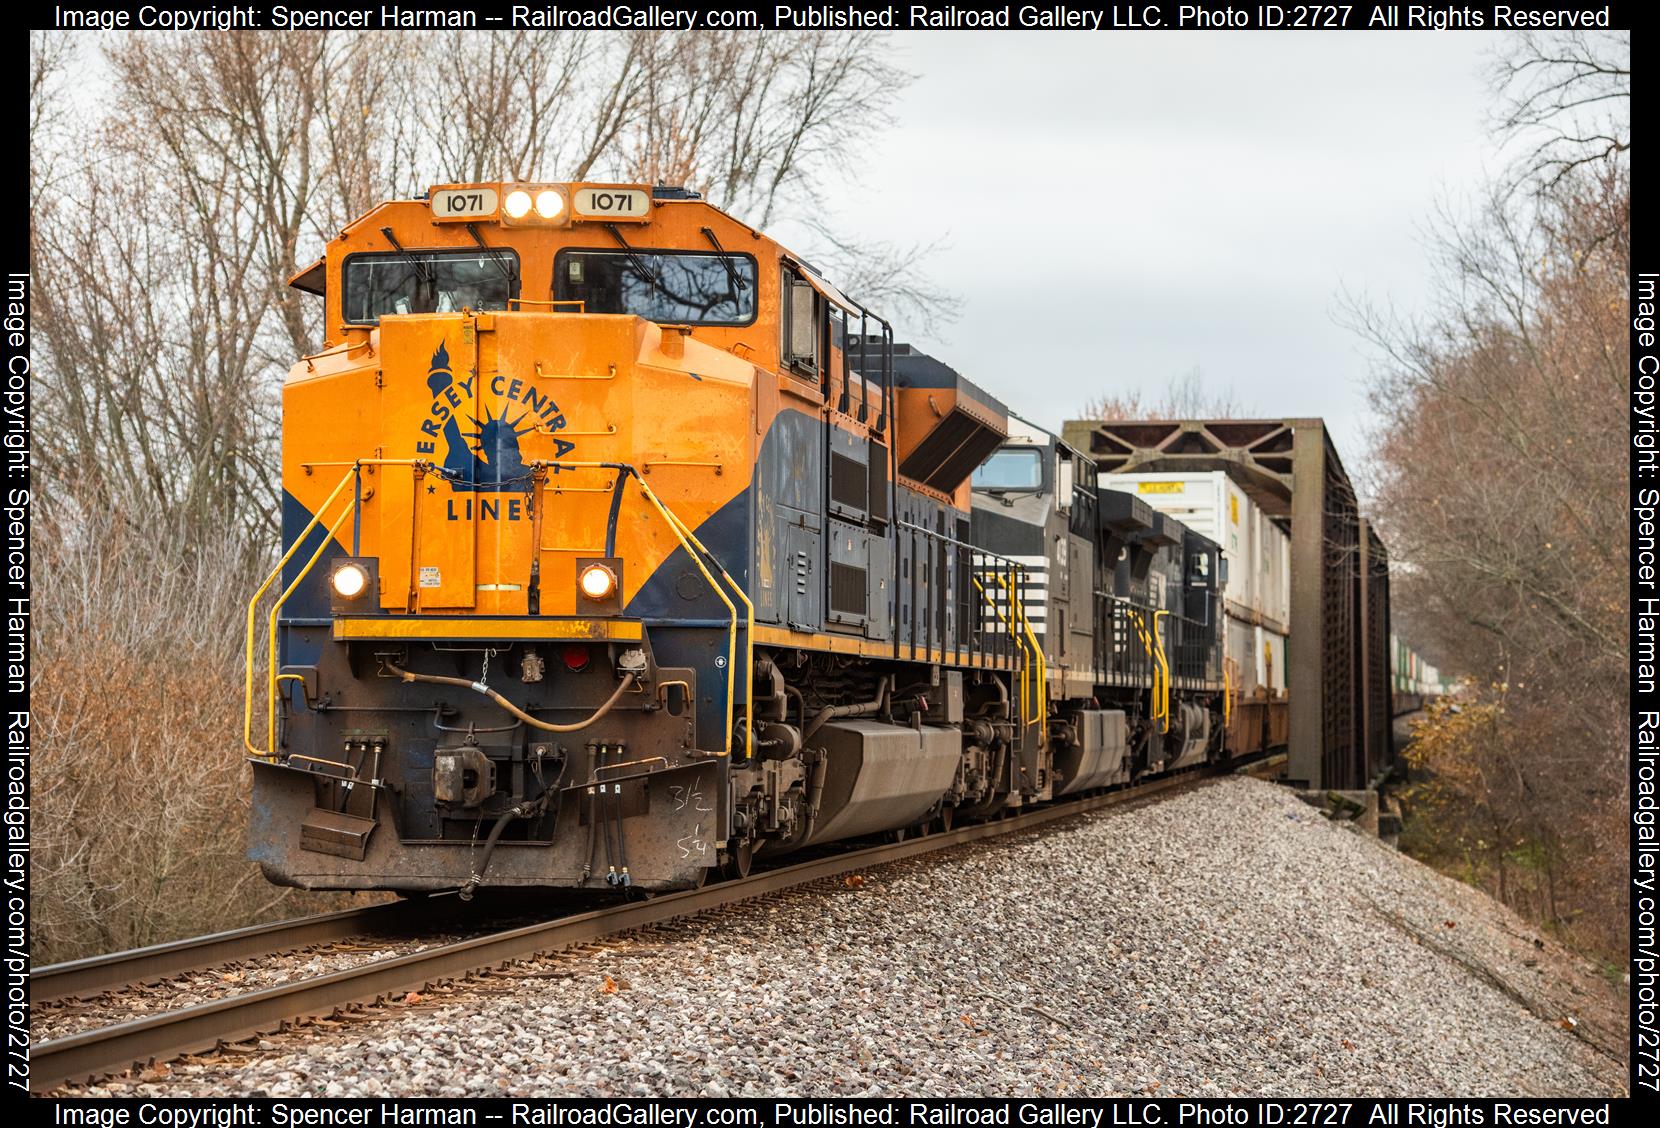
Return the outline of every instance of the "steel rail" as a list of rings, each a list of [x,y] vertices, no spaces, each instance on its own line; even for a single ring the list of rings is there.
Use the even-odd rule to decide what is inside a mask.
[[[102,993],[115,988],[153,981],[212,966],[353,937],[401,930],[426,923],[431,917],[422,915],[428,902],[408,901],[343,910],[235,929],[188,939],[44,966],[30,973],[30,1002],[43,1002]]]
[[[1016,833],[1103,808],[1146,799],[1237,771],[1260,775],[1285,768],[1286,756],[1278,755],[1242,764],[1196,768],[1134,786],[963,827],[839,853],[756,873],[749,877],[498,932],[360,966],[36,1044],[31,1055],[30,1090],[39,1091],[241,1041],[279,1029],[293,1020],[329,1014],[344,1006],[367,1003],[488,968],[851,872],[990,838]]]

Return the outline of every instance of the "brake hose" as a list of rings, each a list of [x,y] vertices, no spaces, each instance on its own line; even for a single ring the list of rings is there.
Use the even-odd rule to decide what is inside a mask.
[[[607,715],[621,698],[635,683],[635,675],[628,672],[611,696],[588,719],[570,724],[559,724],[542,721],[532,716],[483,683],[460,678],[416,673],[405,670],[389,660],[384,660],[385,667],[405,682],[421,682],[456,686],[471,689],[491,699],[519,720],[539,730],[556,733],[571,733],[587,728]]]

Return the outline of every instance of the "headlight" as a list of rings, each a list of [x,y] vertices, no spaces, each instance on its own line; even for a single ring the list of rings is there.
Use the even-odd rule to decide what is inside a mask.
[[[564,197],[558,192],[550,189],[538,192],[535,198],[535,207],[538,214],[545,219],[555,219],[563,212],[565,205]]]
[[[615,593],[617,585],[616,575],[610,568],[602,564],[594,563],[583,568],[578,577],[578,586],[584,596],[596,602],[607,600]]]
[[[521,189],[517,189],[508,193],[504,203],[504,211],[511,218],[517,219],[522,218],[530,212],[533,203],[530,193]]]
[[[340,598],[350,600],[361,596],[369,585],[369,573],[363,566],[354,562],[347,562],[337,567],[333,572],[331,578],[331,585],[335,594]]]

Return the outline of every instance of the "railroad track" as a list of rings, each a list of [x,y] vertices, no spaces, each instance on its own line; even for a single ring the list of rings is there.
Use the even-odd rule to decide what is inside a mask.
[[[420,926],[415,903],[403,902],[348,910],[247,927],[164,944],[42,967],[31,974],[31,1002],[39,1003],[93,995],[135,984],[157,981],[202,968],[244,960],[282,950],[299,949],[365,935],[394,934]]]
[[[219,1047],[275,1031],[296,1020],[327,1015],[343,1007],[422,989],[433,983],[831,877],[964,844],[1028,830],[1091,811],[1152,799],[1233,772],[1265,777],[1283,774],[1286,757],[1281,754],[1230,767],[1197,769],[1131,787],[947,831],[845,851],[752,874],[745,878],[494,932],[263,989],[204,1002],[38,1043],[31,1053],[30,1089],[36,1092]],[[418,902],[357,909],[249,928],[43,968],[32,978],[32,992],[37,1001],[83,995],[283,950],[371,934],[405,931],[433,921],[428,902]]]

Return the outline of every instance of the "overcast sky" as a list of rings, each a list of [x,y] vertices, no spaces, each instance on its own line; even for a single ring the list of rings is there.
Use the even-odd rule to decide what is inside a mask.
[[[1145,401],[1193,367],[1261,415],[1322,415],[1332,425],[1350,472],[1360,469],[1366,419],[1367,350],[1334,320],[1343,287],[1410,309],[1423,304],[1429,276],[1422,228],[1439,198],[1468,196],[1498,162],[1484,122],[1491,102],[1480,73],[1497,36],[1478,33],[1013,33],[900,33],[899,64],[918,77],[897,104],[897,129],[868,146],[853,142],[861,182],[847,193],[838,226],[880,239],[913,242],[947,234],[949,246],[932,261],[933,276],[961,298],[961,317],[932,336],[902,332],[1034,421],[1054,429],[1102,391],[1143,388]]]
[[[1367,348],[1334,320],[1344,288],[1407,311],[1423,306],[1430,280],[1423,228],[1438,200],[1467,198],[1500,162],[1486,122],[1492,100],[1480,72],[1503,33],[1130,32],[904,32],[893,35],[897,64],[916,78],[898,98],[889,133],[847,138],[856,181],[839,190],[835,228],[863,238],[906,244],[946,240],[927,268],[937,283],[960,299],[960,317],[929,336],[901,322],[895,329],[1031,419],[1056,431],[1095,395],[1139,388],[1149,404],[1192,368],[1258,415],[1325,416],[1351,473],[1359,471],[1365,447]],[[809,249],[814,242],[781,223],[774,231],[787,244]],[[86,92],[108,76],[91,51]]]

